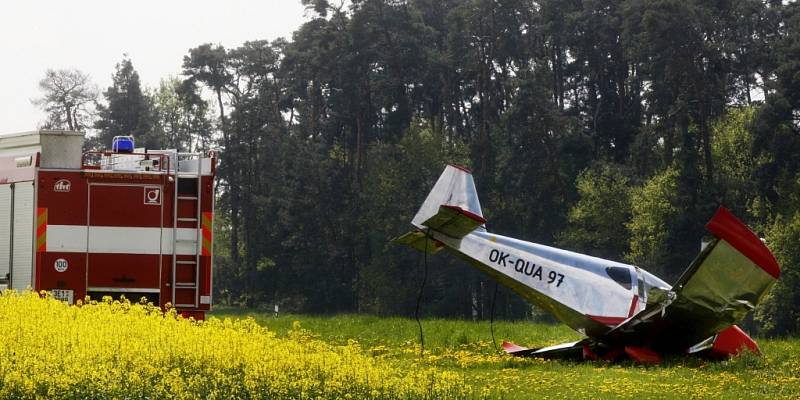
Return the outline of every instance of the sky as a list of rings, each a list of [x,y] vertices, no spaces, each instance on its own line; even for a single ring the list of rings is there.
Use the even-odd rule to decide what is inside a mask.
[[[56,69],[75,68],[89,75],[102,92],[110,85],[115,66],[126,53],[130,57],[144,87],[156,87],[163,78],[180,75],[183,56],[192,48],[204,43],[222,44],[227,48],[238,46],[249,40],[273,40],[279,37],[291,38],[291,33],[307,20],[305,11],[299,0],[145,0],[127,1],[103,0],[17,0],[3,2],[0,6],[0,134],[34,130],[46,117],[30,100],[41,96],[38,85],[48,68]]]

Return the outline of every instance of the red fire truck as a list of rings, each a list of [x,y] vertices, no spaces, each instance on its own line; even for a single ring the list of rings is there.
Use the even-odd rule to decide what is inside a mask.
[[[83,152],[84,135],[79,132],[41,130],[0,136],[0,288],[50,290],[56,297],[71,303],[88,295],[95,299],[108,295],[137,301],[142,297],[163,306],[170,302],[183,315],[202,319],[212,303],[212,228],[214,201],[215,154],[182,153],[172,150],[133,150],[131,140],[113,151]]]

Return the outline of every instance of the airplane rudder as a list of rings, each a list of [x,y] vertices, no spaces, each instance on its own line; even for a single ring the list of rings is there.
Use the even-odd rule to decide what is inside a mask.
[[[482,217],[482,213],[477,193],[471,171],[465,167],[448,164],[445,168],[411,223],[420,227],[424,221],[433,216],[438,212],[440,206],[445,205],[458,207],[471,213]]]

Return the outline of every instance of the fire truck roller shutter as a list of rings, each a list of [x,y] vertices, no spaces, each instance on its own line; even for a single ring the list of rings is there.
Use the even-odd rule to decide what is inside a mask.
[[[19,182],[14,184],[13,193],[13,202],[12,243],[11,288],[22,290],[33,286],[33,278],[34,206],[34,189],[33,182]]]
[[[10,270],[11,256],[11,234],[12,212],[12,184],[2,184],[0,187],[0,289],[4,289],[8,287],[8,282]]]

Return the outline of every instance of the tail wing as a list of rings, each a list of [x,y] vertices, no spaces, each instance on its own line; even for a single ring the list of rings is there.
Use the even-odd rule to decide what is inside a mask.
[[[413,230],[391,240],[392,243],[403,244],[411,247],[421,252],[432,254],[438,253],[444,246],[441,242],[431,239],[430,237],[420,230]]]
[[[460,207],[451,205],[441,205],[437,213],[423,222],[422,224],[425,228],[434,230],[454,238],[462,238],[474,230],[482,226],[486,222],[484,218]]]

